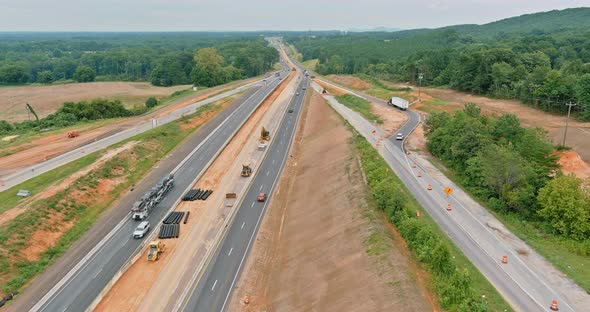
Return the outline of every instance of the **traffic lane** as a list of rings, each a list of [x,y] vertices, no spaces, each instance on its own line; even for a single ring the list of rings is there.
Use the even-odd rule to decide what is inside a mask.
[[[272,196],[272,190],[281,170],[282,170],[295,128],[298,115],[304,98],[305,90],[299,96],[295,96],[291,101],[296,103],[288,105],[294,109],[293,113],[286,113],[284,121],[276,135],[273,144],[269,145],[270,150],[241,204],[228,232],[222,242],[199,284],[190,296],[184,311],[220,311],[224,305],[225,301],[229,296],[234,278],[239,274],[238,270],[248,251],[250,241],[256,233],[258,223],[268,202]],[[268,192],[267,199],[264,203],[257,202],[257,197],[260,192]],[[306,86],[308,79],[304,77],[298,87],[298,91]],[[280,166],[274,166],[277,158],[284,160]],[[290,134],[288,138],[284,137],[286,133]]]
[[[400,162],[399,159],[405,157],[401,152],[386,148],[385,157],[389,164],[422,206],[428,211],[430,216],[438,223],[440,227],[464,253],[492,283],[496,288],[512,306],[523,311],[533,311],[539,309],[539,305],[527,294],[520,287],[516,286],[509,275],[500,267],[498,262],[493,260],[477,243],[472,237],[459,226],[456,223],[452,218],[453,214],[459,213],[457,207],[452,206],[454,210],[448,212],[446,208],[447,201],[440,199],[435,199],[425,192],[426,186],[418,181],[415,177],[413,172],[407,172],[405,162]]]
[[[437,202],[451,203],[455,213],[448,214],[448,219],[452,221],[460,230],[472,239],[486,257],[485,262],[492,265],[491,269],[496,269],[489,274],[493,274],[499,270],[505,273],[508,278],[512,280],[512,287],[518,288],[522,293],[521,297],[526,297],[535,303],[537,308],[542,308],[550,302],[543,304],[544,298],[553,298],[562,303],[562,311],[569,311],[571,308],[565,300],[557,293],[552,290],[544,279],[533,271],[524,263],[520,259],[510,248],[505,246],[499,238],[489,230],[489,228],[473,215],[471,211],[452,196],[450,197],[443,195],[442,188],[434,179],[428,176],[423,176],[424,180],[422,194],[427,183],[433,185],[433,190],[426,192],[428,196],[433,198]],[[500,260],[503,255],[507,255],[511,259],[508,265],[501,264]]]
[[[46,304],[44,310],[51,311],[60,310],[71,306],[76,309],[84,309],[90,304],[113,275],[104,274],[99,278],[94,277],[94,271],[104,263],[105,266],[113,268],[114,272],[118,271],[122,265],[129,259],[143,240],[134,240],[130,242],[131,246],[125,249],[117,248],[118,242],[123,241],[130,236],[136,225],[129,218],[118,233],[101,249],[101,254],[92,259],[76,276],[81,276],[70,282],[58,293],[60,298],[54,298]],[[193,180],[196,175],[215,153],[228,137],[215,132],[210,138],[209,144],[203,145],[201,149],[192,156],[187,163],[180,168],[179,173],[175,177],[175,186],[170,192],[150,215],[147,220],[155,225],[164,217],[168,210],[159,208],[164,206],[169,207],[178,199]],[[243,104],[237,109],[235,114],[230,116],[229,127],[233,125],[232,121],[238,119],[244,119],[248,112],[254,109],[256,103],[261,101],[264,94],[274,86],[270,83],[262,92],[256,93],[251,97],[245,98]],[[75,294],[80,293],[83,289],[97,293],[93,296],[83,296],[86,298],[78,298]],[[218,130],[227,131],[228,127]],[[72,305],[73,301],[81,305]],[[110,251],[103,251],[106,246]],[[115,258],[113,254],[118,254]]]
[[[158,167],[153,169],[149,174],[136,185],[134,190],[125,194],[116,206],[109,209],[93,227],[69,248],[67,252],[61,257],[44,273],[35,279],[16,299],[6,310],[11,311],[27,311],[49,291],[68,272],[97,244],[100,239],[113,229],[113,225],[121,221],[129,213],[129,209],[136,200],[138,195],[146,192],[166,174],[170,172],[178,163],[172,161],[176,158],[184,158],[214,129],[234,111],[241,105],[243,101],[237,100],[190,136],[187,141],[158,163]],[[247,97],[260,88],[255,87],[243,96]]]

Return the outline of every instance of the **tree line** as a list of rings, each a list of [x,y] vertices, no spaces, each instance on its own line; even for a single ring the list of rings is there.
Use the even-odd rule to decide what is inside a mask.
[[[542,129],[522,128],[519,120],[516,116],[509,114],[498,116],[483,116],[475,104],[467,104],[464,109],[452,115],[446,112],[432,114],[424,123],[428,150],[456,172],[462,184],[476,196],[487,203],[490,208],[499,212],[514,214],[529,221],[538,223],[540,231],[545,229],[559,236],[579,242],[590,240],[590,195],[585,188],[581,187],[582,181],[571,176],[565,176],[560,172],[553,146],[545,138],[545,133]],[[590,254],[590,245],[586,243],[578,252],[586,255]]]
[[[580,104],[573,109],[583,120],[590,120],[590,32],[585,30],[544,33],[510,34],[499,33],[493,39],[483,39],[460,33],[453,29],[444,29],[396,39],[381,39],[383,35],[345,36],[336,36],[317,38],[298,37],[289,39],[303,56],[304,60],[319,59],[317,70],[320,74],[366,74],[382,79],[411,82],[417,84],[448,87],[458,90],[504,98],[516,99],[546,111],[564,113],[568,110],[565,103],[571,102]],[[419,73],[423,73],[423,80],[419,81]]]
[[[279,56],[260,36],[253,34],[219,33],[164,33],[80,34],[57,33],[48,35],[30,34],[0,34],[0,84],[51,83],[58,81],[149,81],[157,85],[167,86],[193,83],[194,79],[192,73],[196,65],[195,51],[204,48],[215,47],[223,58],[221,64],[225,77],[213,79],[222,83],[231,80],[259,75],[270,69]]]
[[[127,109],[120,100],[95,99],[90,101],[70,102],[65,102],[56,112],[38,120],[33,121],[29,120],[12,124],[0,119],[0,134],[20,133],[28,131],[38,131],[46,129],[51,129],[67,127],[80,122],[138,115],[147,111],[147,102],[145,107],[138,107],[131,109]]]

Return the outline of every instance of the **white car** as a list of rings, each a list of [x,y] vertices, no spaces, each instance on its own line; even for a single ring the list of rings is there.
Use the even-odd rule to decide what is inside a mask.
[[[396,138],[396,140],[403,140],[404,137],[402,133],[397,133]]]
[[[150,228],[150,225],[148,221],[142,221],[137,227],[133,233],[133,238],[143,238]]]

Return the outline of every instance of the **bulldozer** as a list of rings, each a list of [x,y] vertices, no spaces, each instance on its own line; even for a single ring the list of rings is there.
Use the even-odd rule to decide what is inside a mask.
[[[241,172],[241,176],[244,177],[248,177],[250,176],[252,172],[252,168],[251,168],[249,163],[245,163],[244,165],[243,163],[243,167]]]
[[[166,246],[159,241],[151,241],[149,245],[150,249],[149,247],[148,258],[147,256],[148,261],[156,261],[159,259],[159,255],[164,252],[164,246]]]
[[[263,141],[269,141],[270,139],[270,132],[263,127],[262,126],[260,140]]]

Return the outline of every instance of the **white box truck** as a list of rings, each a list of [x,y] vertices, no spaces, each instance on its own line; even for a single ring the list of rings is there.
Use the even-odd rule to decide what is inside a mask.
[[[387,103],[392,106],[399,108],[401,110],[407,110],[407,109],[409,106],[409,102],[404,99],[397,97],[392,97]]]

